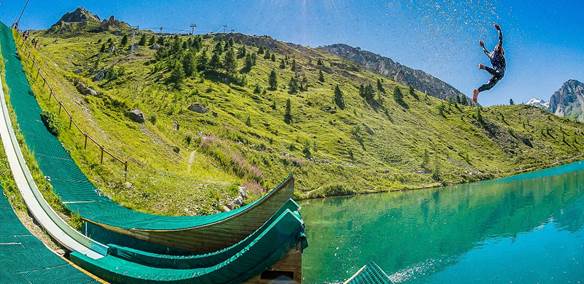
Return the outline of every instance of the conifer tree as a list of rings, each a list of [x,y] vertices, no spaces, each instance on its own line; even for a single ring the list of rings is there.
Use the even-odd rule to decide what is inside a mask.
[[[294,94],[298,93],[299,87],[299,85],[297,79],[294,77],[292,77],[288,85],[288,91],[290,94]]]
[[[324,74],[323,74],[322,70],[319,70],[319,75],[318,80],[323,83],[325,82]]]
[[[277,88],[277,73],[272,69],[271,71],[268,79],[269,87],[270,90],[276,90]]]
[[[291,124],[292,120],[291,107],[291,100],[288,98],[286,102],[285,110],[284,121],[285,123],[290,124]]]
[[[223,65],[225,69],[229,74],[233,74],[237,68],[237,63],[234,52],[232,48],[230,48],[225,54],[225,59],[224,57]]]
[[[124,46],[127,45],[128,41],[128,39],[127,35],[124,35],[121,40],[120,44],[122,45],[120,46]]]
[[[195,57],[193,53],[191,52],[187,52],[183,58],[182,61],[182,63],[185,75],[188,77],[192,76],[194,73],[196,68]]]
[[[336,84],[334,91],[334,101],[337,106],[341,109],[345,109],[345,104],[343,94],[339,86],[337,85]]]
[[[143,46],[146,44],[146,34],[142,34],[142,35],[138,43],[138,45]]]

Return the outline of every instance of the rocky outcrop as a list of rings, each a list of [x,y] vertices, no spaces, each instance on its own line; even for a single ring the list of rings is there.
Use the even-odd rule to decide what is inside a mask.
[[[83,83],[79,81],[78,81],[76,82],[75,83],[76,88],[82,95],[89,96],[97,96],[101,95],[101,93],[87,86]]]
[[[353,47],[343,44],[336,44],[318,48],[343,58],[357,64],[366,69],[385,76],[395,81],[412,87],[419,91],[427,93],[428,95],[443,99],[448,99],[451,97],[461,97],[465,95],[447,83],[420,70],[413,69],[396,62],[389,58]],[[461,99],[462,102],[471,101],[468,99]]]
[[[574,80],[569,80],[564,83],[560,89],[554,93],[550,99],[549,106],[549,111],[559,116],[564,117],[578,121],[584,122],[584,83]]]
[[[103,31],[110,31],[112,32],[126,30],[130,28],[130,27],[127,23],[115,19],[114,16],[110,16],[107,20],[102,21],[100,25],[100,30]]]
[[[204,113],[208,112],[208,108],[203,105],[197,103],[193,103],[187,108],[191,111],[198,113]]]
[[[133,121],[139,123],[144,123],[145,121],[145,117],[142,111],[138,109],[133,109],[135,110],[128,111],[127,116]]]
[[[117,20],[112,16],[107,19],[102,21],[98,16],[85,9],[86,8],[79,7],[73,11],[65,14],[60,18],[58,22],[52,25],[48,31],[50,33],[66,34],[67,33],[94,32],[108,31],[113,32],[127,30],[131,27],[127,23]]]

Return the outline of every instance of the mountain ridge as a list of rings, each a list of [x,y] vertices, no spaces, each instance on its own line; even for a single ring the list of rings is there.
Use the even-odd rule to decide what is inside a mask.
[[[446,100],[452,98],[459,103],[468,104],[469,100],[464,94],[449,84],[422,70],[415,69],[399,63],[390,58],[381,55],[344,44],[339,43],[320,47],[319,48],[356,63],[365,68],[383,75],[403,84],[411,86],[416,89],[438,98]]]

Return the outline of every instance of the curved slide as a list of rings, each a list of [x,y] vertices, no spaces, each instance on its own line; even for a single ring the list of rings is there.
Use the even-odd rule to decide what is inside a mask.
[[[43,197],[35,183],[23,157],[11,123],[4,93],[0,93],[1,114],[0,119],[0,134],[16,184],[35,220],[59,243],[71,252],[71,259],[85,269],[111,282],[136,283],[174,282],[223,283],[239,283],[263,272],[291,251],[304,249],[307,245],[304,235],[304,225],[298,212],[299,206],[289,199],[283,202],[256,230],[252,230],[248,236],[221,250],[209,249],[209,253],[186,255],[180,258],[169,255],[153,254],[135,249],[103,244],[87,237],[69,226],[50,206]],[[21,76],[14,76],[14,67],[20,65],[16,56],[8,57],[4,45],[6,37],[5,31],[0,34],[0,40],[7,69],[7,79],[12,97],[26,95],[19,92],[19,80],[28,86],[21,69]],[[199,224],[201,228],[209,227],[226,220],[233,220],[236,215],[229,215],[224,219],[219,218],[216,223]],[[255,203],[239,212],[252,209],[259,205]],[[283,190],[277,190],[267,195],[269,197]],[[291,177],[285,185],[291,185]],[[265,198],[258,201],[260,203],[265,202]],[[20,124],[22,128],[29,126]]]
[[[207,216],[163,216],[143,213],[121,206],[105,196],[88,180],[56,137],[50,134],[39,118],[41,110],[34,96],[30,95],[32,91],[17,54],[18,50],[12,34],[12,30],[2,24],[0,28],[0,41],[8,75],[7,83],[11,91],[10,100],[26,144],[34,155],[43,173],[51,178],[53,189],[70,211],[78,213],[88,224],[90,236],[104,242],[112,242],[126,238],[121,244],[132,243],[127,241],[128,238],[156,244],[151,250],[155,252],[160,252],[156,247],[170,247],[179,250],[199,253],[213,251],[235,244],[246,237],[266,222],[293,195],[294,179],[290,176],[267,194],[255,202],[231,211]],[[29,44],[21,44],[21,50],[28,50],[22,54],[28,54]],[[23,64],[32,62],[22,55]],[[149,249],[144,244],[143,249]]]

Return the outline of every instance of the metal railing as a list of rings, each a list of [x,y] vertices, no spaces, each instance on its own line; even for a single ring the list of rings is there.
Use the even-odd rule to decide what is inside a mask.
[[[25,58],[31,61],[30,64],[33,71],[29,74],[30,78],[36,81],[40,77],[42,80],[42,87],[48,90],[48,104],[50,105],[52,100],[55,100],[58,105],[58,115],[60,115],[63,110],[69,120],[68,129],[77,129],[84,138],[84,149],[87,149],[88,141],[92,142],[100,151],[100,164],[103,164],[104,160],[104,155],[108,155],[113,159],[123,165],[125,178],[127,178],[128,170],[128,159],[124,160],[114,154],[110,151],[106,149],[104,145],[100,144],[97,140],[82,129],[79,126],[75,121],[72,114],[65,106],[62,101],[56,97],[56,93],[46,78],[46,76],[40,68],[39,64],[40,60],[37,60],[31,50],[34,48],[31,43],[21,38],[19,33],[15,31],[15,43],[21,48],[17,48],[18,54],[22,61]],[[36,70],[36,75],[33,74]]]

